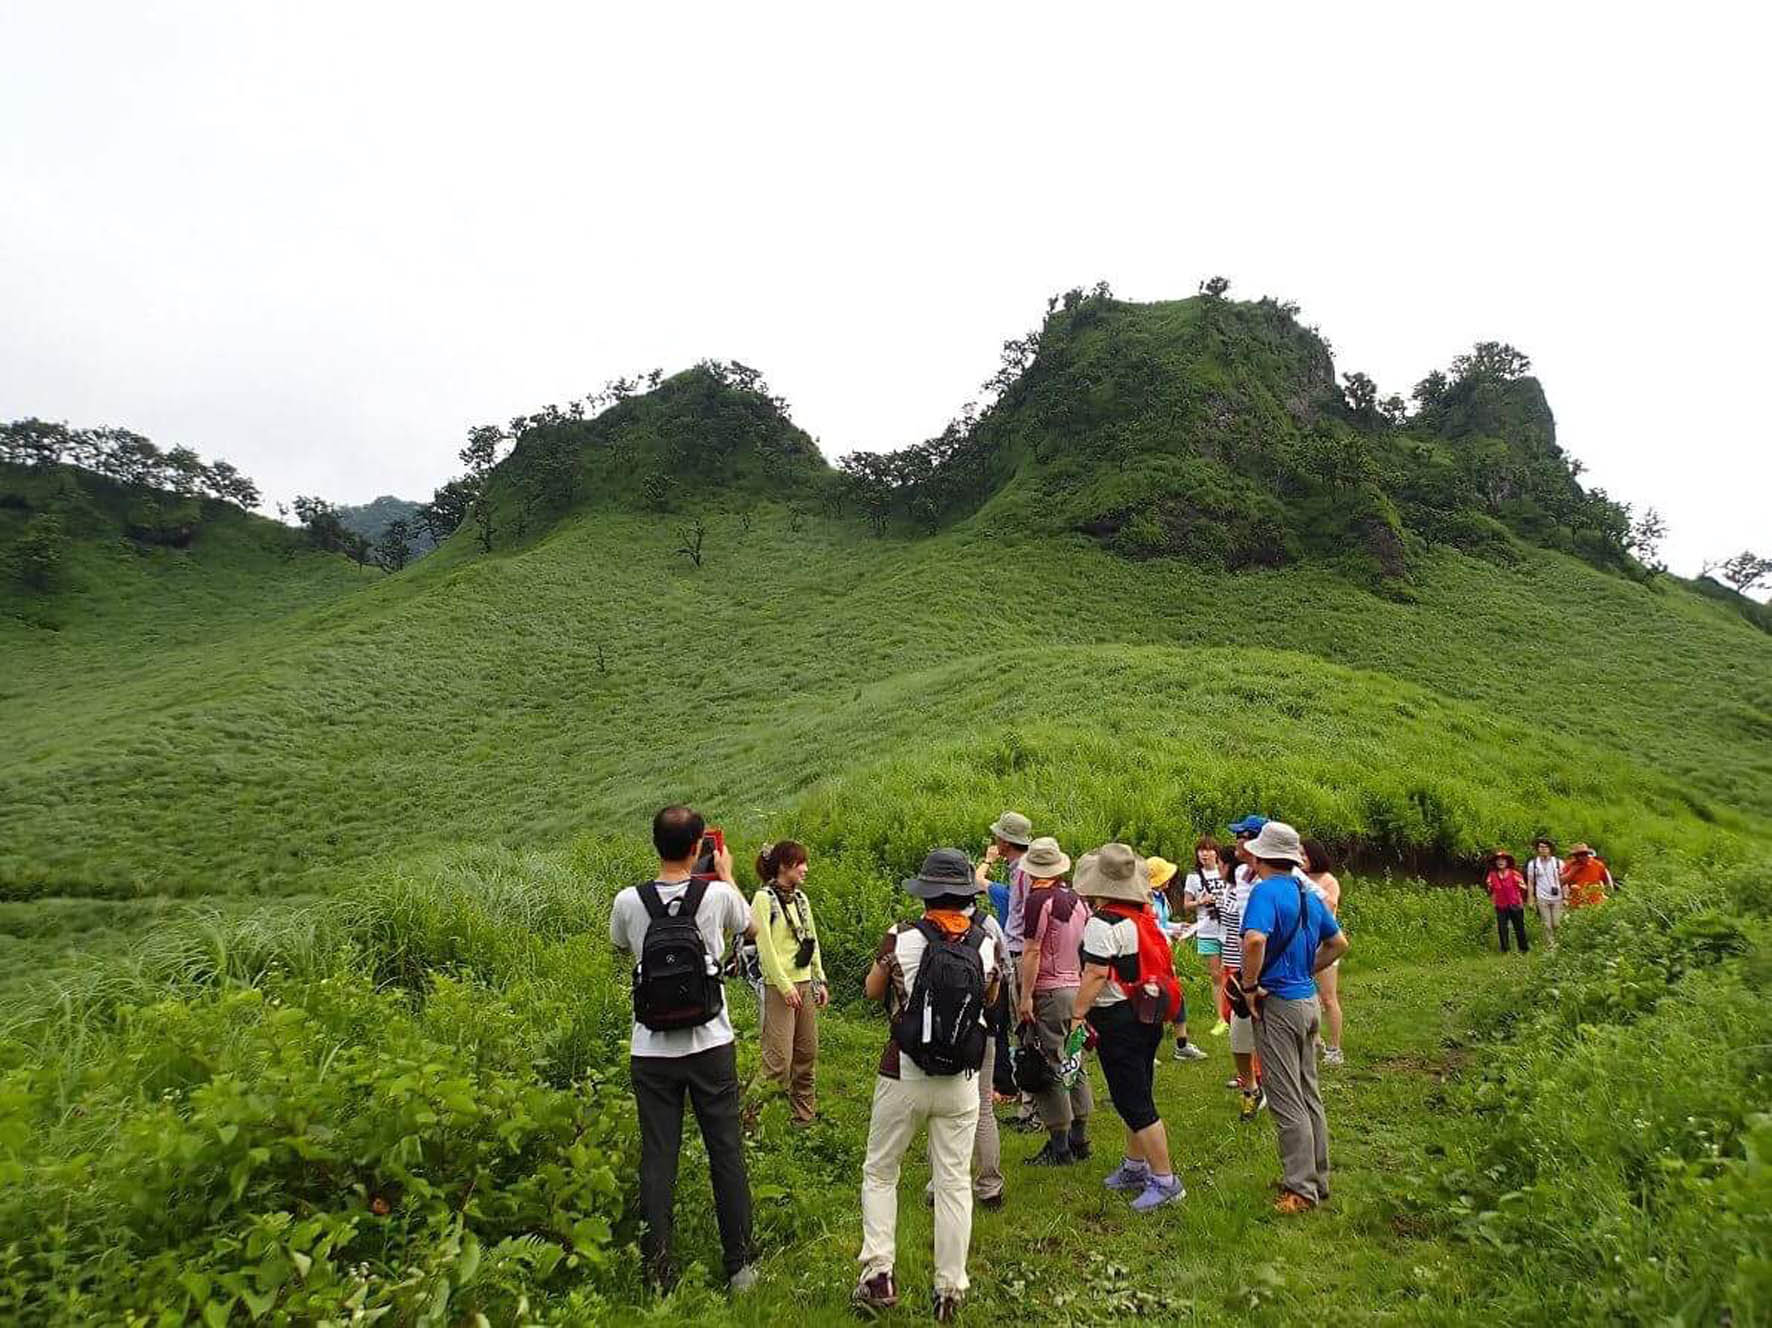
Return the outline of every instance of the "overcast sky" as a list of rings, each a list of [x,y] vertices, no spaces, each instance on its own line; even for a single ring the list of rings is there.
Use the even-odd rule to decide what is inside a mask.
[[[1090,5],[624,5],[268,4],[5,0],[0,7],[0,414],[122,425],[238,463],[274,498],[424,496],[452,471],[465,427],[581,396],[612,375],[731,357],[759,367],[828,454],[914,442],[937,431],[994,368],[1001,341],[1037,323],[1049,293],[1106,278],[1122,298],[1172,299],[1223,272],[1237,295],[1290,297],[1334,342],[1338,364],[1399,392],[1479,339],[1509,340],[1534,358],[1567,447],[1614,497],[1664,512],[1675,571],[1749,545],[1772,555],[1772,458],[1765,393],[1772,277],[1768,248],[1766,10],[1752,5]]]

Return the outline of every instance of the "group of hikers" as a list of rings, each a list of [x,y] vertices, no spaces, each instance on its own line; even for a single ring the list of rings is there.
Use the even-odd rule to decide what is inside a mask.
[[[1228,1033],[1245,1122],[1268,1108],[1275,1122],[1281,1172],[1274,1209],[1285,1216],[1306,1213],[1329,1200],[1328,1134],[1316,1062],[1342,1062],[1337,966],[1349,943],[1337,920],[1341,891],[1324,848],[1283,823],[1251,814],[1230,826],[1231,842],[1199,839],[1189,868],[1109,842],[1073,861],[1054,836],[1035,836],[1029,818],[1011,810],[998,817],[978,863],[956,848],[934,849],[903,887],[922,907],[883,935],[862,984],[866,998],[884,1004],[889,1025],[876,1073],[861,1189],[862,1243],[853,1304],[864,1313],[896,1306],[896,1229],[901,1162],[921,1129],[926,1131],[931,1176],[924,1198],[934,1213],[933,1317],[951,1322],[965,1298],[973,1203],[996,1209],[1005,1202],[996,1106],[1015,1107],[1014,1124],[1047,1137],[1028,1165],[1068,1168],[1092,1157],[1090,1057],[1096,1061],[1121,1127],[1121,1158],[1102,1183],[1147,1214],[1186,1197],[1154,1097],[1156,1061],[1172,1028],[1176,1061],[1206,1058],[1190,1037],[1175,947],[1191,939],[1211,978],[1216,1033]],[[782,1087],[797,1126],[816,1120],[817,1013],[830,997],[806,880],[810,862],[805,847],[789,840],[767,846],[755,861],[761,887],[748,904],[736,886],[730,850],[691,807],[667,806],[653,820],[658,876],[618,894],[611,915],[611,940],[635,960],[631,1074],[641,1137],[641,1253],[648,1282],[669,1285],[673,1204],[686,1096],[706,1143],[728,1284],[738,1294],[756,1284],[734,1033],[722,986],[728,941],[741,937],[740,956],[754,944],[763,1072]]]
[[[1489,855],[1484,880],[1495,909],[1500,952],[1509,953],[1510,929],[1522,954],[1530,951],[1525,924],[1525,901],[1529,889],[1548,945],[1555,946],[1555,935],[1566,911],[1594,906],[1603,902],[1616,885],[1606,864],[1587,843],[1576,843],[1569,851],[1568,861],[1558,858],[1554,841],[1542,836],[1535,841],[1523,873],[1510,851],[1499,848]]]

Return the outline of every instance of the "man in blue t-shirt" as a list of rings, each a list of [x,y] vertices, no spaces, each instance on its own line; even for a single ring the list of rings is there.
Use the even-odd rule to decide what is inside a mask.
[[[1320,1021],[1314,974],[1340,958],[1349,945],[1335,918],[1300,878],[1306,862],[1297,830],[1281,822],[1270,821],[1244,846],[1251,860],[1256,883],[1242,911],[1243,984],[1252,1008],[1267,1100],[1276,1125],[1284,1188],[1274,1207],[1283,1215],[1306,1212],[1329,1198],[1328,1131],[1318,1086],[1315,1045]]]

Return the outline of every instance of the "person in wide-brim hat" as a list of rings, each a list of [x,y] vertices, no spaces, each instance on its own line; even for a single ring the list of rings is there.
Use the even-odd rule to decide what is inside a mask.
[[[1032,880],[1053,880],[1061,877],[1071,870],[1072,860],[1064,853],[1054,837],[1042,837],[1032,841],[1019,862],[1020,869]]]
[[[1082,897],[1116,900],[1138,904],[1148,904],[1151,891],[1150,873],[1144,859],[1128,846],[1120,843],[1110,843],[1083,858],[1077,867],[1073,889]]]
[[[1569,854],[1572,857],[1589,856],[1595,856],[1595,850],[1590,846],[1584,842],[1578,842],[1569,849]]]
[[[1285,823],[1271,820],[1264,823],[1257,834],[1243,845],[1244,851],[1253,858],[1266,861],[1287,861],[1302,869],[1308,869],[1308,860],[1303,850],[1301,837],[1293,827]]]
[[[1510,869],[1517,869],[1518,865],[1517,861],[1511,852],[1503,848],[1498,848],[1489,855],[1492,866],[1499,867],[1504,860]]]
[[[970,898],[976,893],[972,865],[966,855],[958,849],[940,848],[928,853],[918,874],[901,882],[903,888],[916,897],[927,900],[953,896]]]
[[[1032,824],[1028,817],[1020,813],[1012,811],[1004,811],[988,828],[992,835],[1008,844],[1025,849],[1029,846],[1032,840]]]

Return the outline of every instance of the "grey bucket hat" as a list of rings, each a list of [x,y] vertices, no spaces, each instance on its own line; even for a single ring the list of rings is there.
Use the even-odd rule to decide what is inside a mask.
[[[978,889],[971,864],[966,855],[957,849],[941,848],[929,852],[917,876],[902,881],[903,888],[911,894],[926,900],[948,895],[974,895]]]
[[[1041,837],[1033,841],[1018,864],[1026,875],[1036,880],[1054,879],[1060,877],[1072,867],[1072,861],[1061,849],[1056,839],[1052,837]]]
[[[1269,820],[1255,837],[1244,844],[1245,851],[1254,858],[1289,861],[1300,867],[1308,866],[1297,830],[1286,823]]]
[[[1150,880],[1145,860],[1126,844],[1110,843],[1085,856],[1079,864],[1074,881],[1075,892],[1086,898],[1104,898],[1140,904],[1148,903],[1150,896]]]
[[[1004,811],[988,829],[993,835],[1009,843],[1025,848],[1029,845],[1032,839],[1032,824],[1028,817],[1013,811]]]

